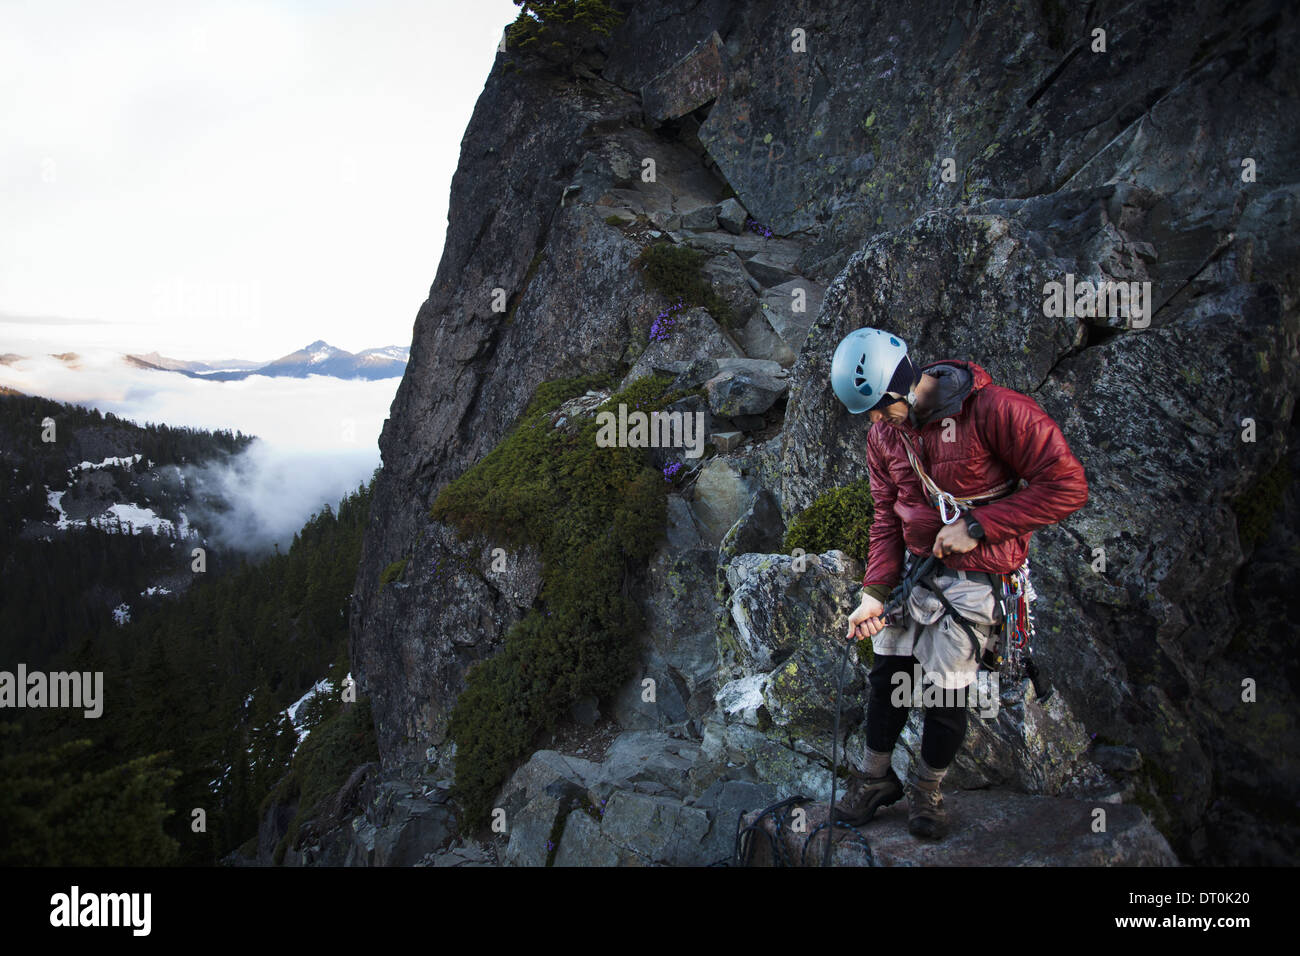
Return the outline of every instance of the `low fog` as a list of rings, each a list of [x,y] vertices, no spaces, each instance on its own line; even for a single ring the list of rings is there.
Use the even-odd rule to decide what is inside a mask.
[[[277,543],[285,551],[307,518],[327,503],[335,509],[341,499],[368,481],[379,460],[378,451],[362,449],[325,451],[284,450],[259,439],[227,465],[212,464],[185,469],[187,483],[194,482],[206,493],[218,495],[233,506],[230,512],[221,514],[194,505],[187,510],[191,521],[206,532],[211,545],[250,553],[263,553]]]
[[[377,440],[400,379],[365,381],[312,376],[304,379],[252,376],[242,381],[208,382],[173,373],[139,369],[126,364],[119,353],[90,349],[70,363],[42,354],[0,367],[0,383],[29,394],[92,407],[141,424],[152,422],[212,429],[238,430],[260,438],[227,466],[192,467],[187,474],[232,504],[231,512],[221,516],[192,509],[189,515],[218,545],[259,553],[278,541],[283,550],[306,519],[327,503],[334,508],[342,497],[368,481],[380,462]],[[13,350],[0,341],[0,353]]]

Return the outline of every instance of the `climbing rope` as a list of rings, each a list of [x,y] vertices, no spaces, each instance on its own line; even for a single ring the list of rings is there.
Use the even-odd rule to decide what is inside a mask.
[[[866,856],[868,866],[874,866],[874,856],[871,846],[859,829],[843,821],[835,821],[834,826],[849,830],[853,835],[854,841],[861,846]],[[809,845],[818,832],[833,825],[828,821],[818,825],[809,835],[805,841],[801,857],[801,864],[806,865],[806,853]],[[833,836],[828,835],[827,844],[827,849],[824,853],[824,865],[830,865],[829,848],[833,840]]]
[[[784,846],[783,830],[791,813],[798,805],[811,802],[809,798],[800,794],[785,799],[762,810],[749,825],[742,827],[745,814],[743,810],[738,816],[733,853],[731,859],[715,861],[714,866],[729,865],[748,867],[752,864],[754,849],[754,833],[761,833],[768,841],[774,866],[792,866]],[[808,848],[818,833],[827,828],[827,834],[822,866],[832,866],[831,848],[834,841],[833,829],[837,826],[852,832],[855,840],[864,850],[870,865],[874,862],[870,844],[858,829],[844,821],[834,820],[837,782],[839,730],[842,706],[844,673],[852,643],[846,641],[840,655],[836,678],[835,711],[832,741],[831,792],[827,821],[814,828],[804,840],[799,859],[799,866],[806,866]],[[771,830],[763,825],[768,816],[773,820]]]
[[[751,865],[754,851],[753,835],[756,831],[768,839],[774,866],[786,866],[785,855],[781,832],[787,816],[798,804],[808,802],[808,798],[799,793],[770,806],[761,811],[752,823],[742,829],[741,824],[744,819],[745,811],[741,811],[738,817],[733,856],[729,861],[719,861],[713,865],[733,865],[747,867]],[[773,832],[762,826],[763,820],[770,815],[773,820]]]

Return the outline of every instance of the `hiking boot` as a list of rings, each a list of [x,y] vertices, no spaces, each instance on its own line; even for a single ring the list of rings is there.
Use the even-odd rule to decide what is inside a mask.
[[[910,781],[907,787],[909,809],[908,829],[910,833],[919,838],[936,840],[945,836],[948,830],[947,817],[939,788],[926,789]]]
[[[896,803],[904,795],[904,788],[892,766],[884,776],[873,778],[854,774],[842,800],[836,804],[833,820],[855,826],[861,826],[870,820],[878,808]]]

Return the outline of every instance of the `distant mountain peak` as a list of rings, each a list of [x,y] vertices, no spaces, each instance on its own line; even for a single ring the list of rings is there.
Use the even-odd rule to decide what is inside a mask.
[[[145,354],[123,356],[127,362],[138,367],[179,372],[192,377],[218,381],[242,379],[252,375],[304,377],[308,375],[322,375],[340,378],[356,378],[375,379],[401,376],[409,359],[409,346],[389,346],[365,350],[355,354],[331,345],[322,339],[318,339],[292,352],[269,362],[253,362],[234,360],[220,363],[186,362],[167,358],[156,351]]]

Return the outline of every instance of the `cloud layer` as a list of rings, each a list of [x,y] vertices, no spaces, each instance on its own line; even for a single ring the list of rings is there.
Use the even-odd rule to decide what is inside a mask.
[[[253,377],[240,381],[212,382],[127,366],[118,354],[103,349],[80,352],[74,366],[44,354],[7,366],[0,365],[0,383],[27,393],[96,408],[142,424],[153,422],[202,428],[238,430],[261,438],[228,468],[199,468],[197,477],[235,507],[214,526],[215,515],[191,513],[191,520],[212,529],[217,543],[243,550],[262,550],[277,540],[284,548],[308,516],[367,482],[380,462],[377,440],[400,379],[352,381],[314,376],[304,379]]]

